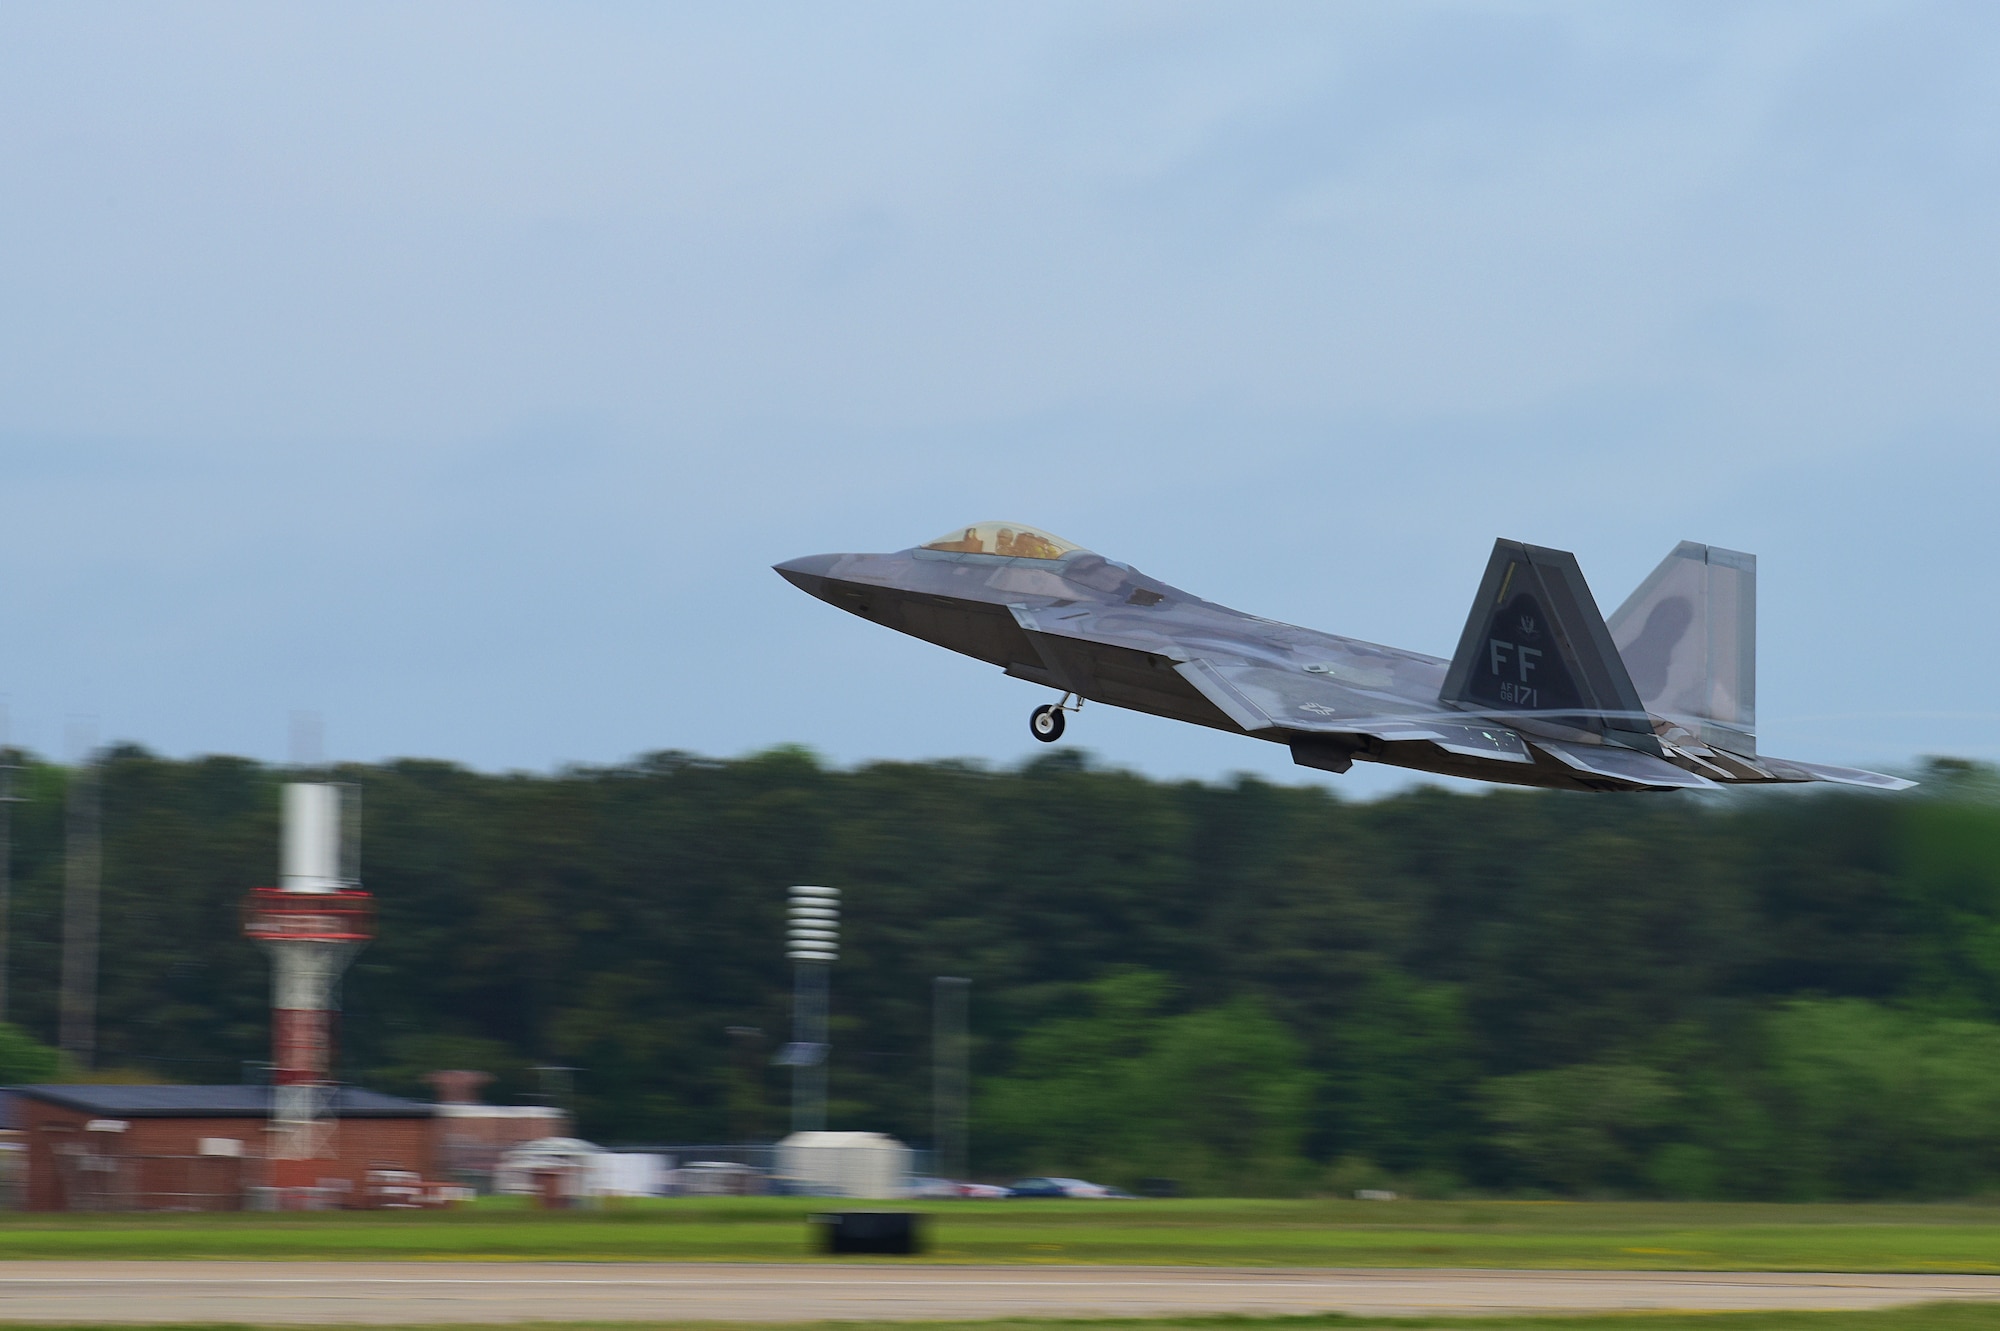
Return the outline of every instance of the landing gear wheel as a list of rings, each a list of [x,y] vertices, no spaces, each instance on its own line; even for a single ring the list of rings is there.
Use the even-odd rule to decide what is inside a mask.
[[[1061,709],[1054,705],[1045,705],[1035,709],[1031,715],[1030,726],[1031,732],[1037,740],[1051,744],[1061,738],[1065,728],[1065,718]]]

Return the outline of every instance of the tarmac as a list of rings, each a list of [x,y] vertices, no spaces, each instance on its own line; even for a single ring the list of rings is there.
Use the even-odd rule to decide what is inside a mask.
[[[702,1319],[783,1322],[828,1319],[937,1320],[1010,1317],[1279,1314],[1337,1311],[1363,1315],[1482,1314],[1624,1310],[1866,1309],[1933,1300],[2000,1301],[2000,1276],[1429,1269],[1337,1269],[1099,1266],[901,1266],[877,1262],[793,1264],[175,1262],[10,1261],[0,1265],[0,1320],[47,1322],[428,1323]]]

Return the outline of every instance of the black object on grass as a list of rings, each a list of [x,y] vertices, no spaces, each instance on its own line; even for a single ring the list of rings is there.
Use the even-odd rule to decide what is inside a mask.
[[[923,1252],[922,1213],[902,1211],[851,1211],[813,1214],[808,1218],[817,1235],[817,1247],[828,1255],[914,1255]]]

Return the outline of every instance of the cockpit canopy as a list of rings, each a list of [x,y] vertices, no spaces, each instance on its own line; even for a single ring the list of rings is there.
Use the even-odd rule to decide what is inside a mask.
[[[918,548],[932,551],[994,555],[1003,557],[1056,560],[1082,549],[1051,534],[1022,524],[992,521],[957,529]]]

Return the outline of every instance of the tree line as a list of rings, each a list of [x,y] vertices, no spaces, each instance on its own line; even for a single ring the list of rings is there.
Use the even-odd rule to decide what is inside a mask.
[[[1702,1197],[1956,1196],[2000,1187],[2000,781],[1989,768],[1938,760],[1920,790],[1899,796],[1790,790],[1705,797],[1419,790],[1360,803],[1315,786],[1150,781],[1066,749],[1006,771],[953,761],[835,769],[789,747],[727,762],[676,752],[547,774],[485,774],[430,760],[343,767],[326,774],[363,788],[362,872],[379,905],[380,933],[345,979],[340,1075],[382,1090],[421,1095],[426,1071],[465,1066],[494,1073],[498,1098],[567,1097],[585,1135],[612,1142],[706,1142],[783,1134],[786,1084],[770,1057],[789,1036],[784,892],[797,882],[843,889],[842,955],[834,974],[830,1122],[929,1143],[932,978],[971,979],[974,1173],[1064,1172],[1124,1183],[1165,1176],[1206,1192],[1300,1193],[1360,1187]],[[240,931],[241,899],[276,874],[279,770],[232,757],[170,761],[127,746],[104,753],[100,1065],[171,1081],[237,1080],[267,1055],[268,968]],[[14,827],[10,1016],[35,1041],[55,1038],[68,769],[26,757]],[[36,1077],[34,1044],[0,1038],[0,1074]]]

